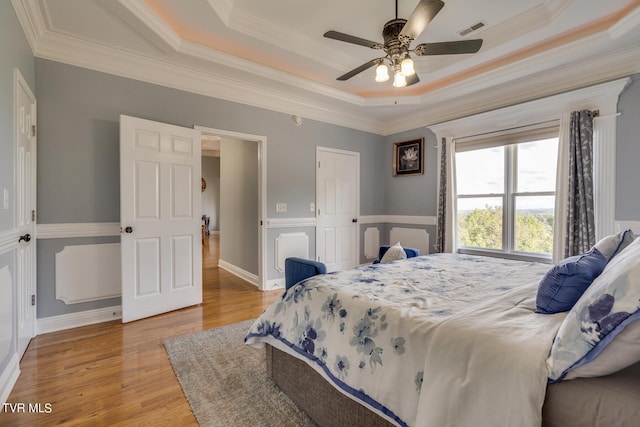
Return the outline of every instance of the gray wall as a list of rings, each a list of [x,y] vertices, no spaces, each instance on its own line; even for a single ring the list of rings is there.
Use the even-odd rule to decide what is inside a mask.
[[[618,104],[618,111],[622,113],[618,118],[617,131],[617,145],[616,160],[617,164],[616,175],[616,220],[640,221],[640,192],[639,188],[640,180],[640,73],[633,76],[631,85],[621,94]]]
[[[385,213],[385,174],[380,173],[384,162],[385,137],[303,118],[302,126],[295,126],[289,115],[128,79],[42,59],[36,59],[36,85],[38,89],[39,124],[38,173],[38,207],[40,224],[87,222],[119,222],[119,164],[118,131],[119,115],[123,114],[188,127],[196,125],[267,137],[267,218],[297,218],[314,216],[309,210],[309,203],[315,200],[315,151],[317,145],[359,152],[361,159],[361,215],[380,215]],[[44,297],[38,297],[39,312],[55,315],[82,311],[81,304],[63,306],[48,297],[55,285],[53,263],[58,242],[53,241],[39,249],[38,290]],[[288,213],[275,213],[276,202],[288,203]],[[266,244],[268,265],[273,266],[273,244]],[[268,269],[267,279],[279,278],[282,274]]]
[[[4,237],[5,232],[9,234],[14,231],[15,185],[13,174],[14,144],[14,116],[13,112],[14,86],[14,69],[18,68],[32,91],[36,94],[35,76],[35,62],[28,43],[20,26],[10,1],[0,1],[0,248],[6,248],[0,250],[0,270],[7,266],[13,281],[9,284],[1,284],[0,294],[2,298],[11,298],[11,312],[7,313],[4,307],[0,317],[0,331],[12,331],[10,335],[1,337],[4,346],[9,339],[8,353],[0,352],[0,376],[4,373],[8,365],[11,355],[15,353],[15,322],[16,305],[15,298],[16,292],[15,249],[13,237]],[[7,189],[9,196],[9,209],[4,209],[2,202],[3,189]]]
[[[221,226],[220,235],[220,259],[255,275],[259,274],[259,204],[259,184],[258,143],[254,141],[246,141],[231,139],[222,139],[221,143],[220,184],[221,197],[220,222]]]
[[[202,175],[206,182],[206,188],[202,194],[202,214],[210,217],[209,231],[211,232],[220,230],[219,226],[220,210],[220,157],[202,157]]]

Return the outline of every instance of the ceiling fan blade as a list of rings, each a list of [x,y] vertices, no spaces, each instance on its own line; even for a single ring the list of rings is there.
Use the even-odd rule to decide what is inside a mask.
[[[324,37],[336,40],[368,47],[374,49],[379,49],[383,47],[380,43],[376,42],[350,35],[342,33],[335,31],[327,31],[324,35]]]
[[[428,24],[439,12],[445,5],[443,1],[439,0],[420,0],[420,1],[403,27],[398,37],[403,44],[409,44],[419,36],[424,30]]]
[[[420,80],[417,73],[414,73],[414,74],[407,77],[406,78],[406,86],[409,86],[418,83]]]
[[[462,54],[478,52],[482,45],[483,41],[482,39],[471,39],[473,40],[455,41],[447,42],[425,43],[419,45],[415,47],[414,51],[417,56],[436,55]]]
[[[342,81],[343,81],[347,80],[356,75],[364,71],[380,62],[380,58],[376,58],[371,60],[364,64],[337,78],[337,80]]]

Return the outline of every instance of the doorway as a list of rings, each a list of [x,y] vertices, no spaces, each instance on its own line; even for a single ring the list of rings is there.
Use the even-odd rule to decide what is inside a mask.
[[[249,282],[261,290],[266,290],[265,255],[266,228],[264,227],[266,215],[265,195],[266,191],[266,137],[197,126],[194,128],[201,132],[203,144],[203,157],[219,149],[220,167],[220,210],[216,220],[219,225],[219,234],[215,234],[215,227],[210,224],[208,243],[219,244],[219,267]],[[209,251],[205,257],[211,262],[211,255]],[[220,145],[208,143],[218,140]],[[213,245],[208,251],[217,249]]]

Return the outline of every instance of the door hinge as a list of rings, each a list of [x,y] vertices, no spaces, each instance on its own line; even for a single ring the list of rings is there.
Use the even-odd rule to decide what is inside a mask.
[[[35,210],[32,210],[31,213],[31,221],[34,222],[36,217],[36,215]]]
[[[320,161],[318,161],[318,168],[320,168]]]
[[[31,297],[31,305],[34,306],[36,305],[36,299],[35,294],[32,294]]]
[[[32,136],[35,137],[36,135],[36,125],[32,125]]]

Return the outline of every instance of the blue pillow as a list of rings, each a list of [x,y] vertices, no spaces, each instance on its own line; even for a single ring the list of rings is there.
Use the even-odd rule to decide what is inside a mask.
[[[595,279],[601,274],[607,264],[607,260],[599,250],[594,247],[589,251],[583,254],[567,258],[561,261],[548,271],[539,283],[536,299],[536,313],[551,314],[569,311]]]

